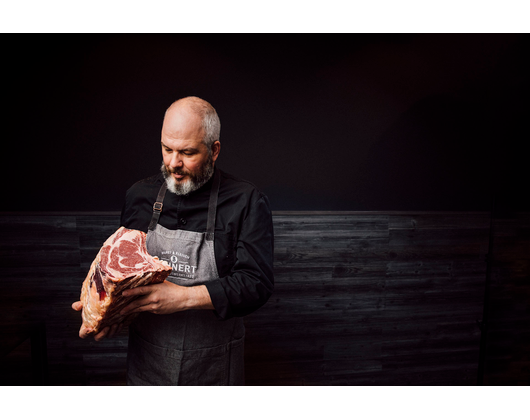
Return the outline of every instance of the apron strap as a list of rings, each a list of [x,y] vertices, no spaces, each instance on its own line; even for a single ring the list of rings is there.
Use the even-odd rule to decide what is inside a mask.
[[[218,199],[218,193],[220,185],[220,177],[219,170],[215,168],[214,172],[212,188],[211,188],[208,211],[207,227],[206,236],[206,240],[210,241],[214,241],[214,235],[217,203]],[[164,180],[158,194],[157,199],[153,206],[153,212],[150,224],[148,230],[154,230],[158,222],[163,205],[163,202],[167,188],[167,182]]]
[[[220,184],[220,178],[219,169],[215,168],[210,196],[208,212],[207,228],[206,235],[206,241],[214,241],[214,235],[218,195]]]
[[[164,197],[167,189],[167,184],[165,180],[164,180],[158,194],[156,201],[153,206],[153,213],[150,224],[148,230],[154,230],[157,224],[162,210]]]

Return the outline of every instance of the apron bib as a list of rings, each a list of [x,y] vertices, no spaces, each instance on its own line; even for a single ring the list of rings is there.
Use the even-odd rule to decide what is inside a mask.
[[[211,310],[188,310],[166,315],[159,315],[148,312],[141,312],[129,327],[129,340],[127,360],[127,385],[244,385],[244,327],[242,318],[233,318],[226,321],[220,321]],[[153,208],[153,216],[148,230],[146,243],[149,254],[169,263],[173,269],[167,280],[182,286],[191,286],[204,284],[219,277],[214,252],[214,237],[215,219],[220,179],[219,171],[215,169],[208,210],[207,232],[195,232],[168,229],[158,224],[167,185],[164,181]]]

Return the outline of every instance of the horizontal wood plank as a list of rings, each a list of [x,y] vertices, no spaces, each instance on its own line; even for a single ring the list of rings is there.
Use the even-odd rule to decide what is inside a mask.
[[[247,385],[472,385],[476,383],[480,337],[479,321],[483,312],[490,221],[489,212],[410,212],[273,212],[275,236],[275,293],[261,309],[245,318],[247,333],[245,348]],[[119,212],[1,213],[0,255],[3,269],[0,288],[3,298],[0,326],[5,331],[21,322],[46,321],[50,385],[124,385],[127,329],[115,338],[98,343],[79,339],[80,314],[71,309],[71,303],[79,298],[81,285],[92,261],[102,244],[119,226]],[[528,384],[530,341],[530,274],[530,216],[518,214],[512,217],[494,220],[490,314],[485,380],[490,384]],[[22,344],[8,356],[13,363],[0,365],[13,384],[32,380],[27,365],[28,349]]]

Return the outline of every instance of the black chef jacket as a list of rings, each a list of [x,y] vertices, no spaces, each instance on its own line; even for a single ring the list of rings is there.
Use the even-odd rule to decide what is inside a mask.
[[[211,298],[217,316],[224,320],[237,316],[247,315],[262,306],[269,298],[273,290],[273,231],[272,218],[268,198],[250,183],[220,171],[221,179],[217,208],[214,241],[214,249],[219,278],[205,283]],[[167,190],[158,223],[171,230],[179,229],[197,232],[205,232],[207,228],[208,204],[213,177],[204,186],[186,196],[177,195]],[[128,190],[121,215],[121,225],[127,228],[140,230],[147,233],[158,192],[165,178],[160,173],[136,183]]]

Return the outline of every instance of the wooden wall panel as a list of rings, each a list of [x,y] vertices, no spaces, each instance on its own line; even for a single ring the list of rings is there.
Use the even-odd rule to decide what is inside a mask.
[[[491,284],[489,306],[484,384],[489,385],[530,385],[530,225],[530,214],[521,213],[495,218],[493,228],[494,233]]]
[[[251,350],[247,351],[247,382],[261,384],[265,375],[273,385],[276,378],[287,377],[298,383],[343,384],[470,384],[475,382],[480,334],[476,322],[481,316],[486,267],[485,258],[488,244],[489,214],[420,214],[389,214],[285,216],[275,217],[276,269],[277,291],[266,307],[245,319],[250,331],[247,342],[261,352],[253,358]],[[264,362],[263,353],[268,350],[277,359],[282,359],[282,363]],[[273,319],[276,328],[262,330],[263,319]],[[293,288],[298,275],[302,276],[299,287]],[[309,372],[307,366],[310,361],[317,373]]]
[[[383,305],[386,264],[383,256],[387,254],[388,240],[388,215],[286,215],[274,217],[275,241],[275,292],[269,303],[257,312],[246,317],[247,335],[246,367],[248,384],[278,385],[283,383],[300,385],[323,384],[348,384],[361,373],[381,371],[381,325],[378,315]]]
[[[476,383],[476,371],[479,352],[480,331],[475,321],[481,318],[486,270],[485,256],[487,252],[489,227],[489,214],[443,214],[411,214],[391,215],[389,221],[389,259],[387,265],[387,281],[385,291],[384,368],[389,374],[389,384],[402,384],[433,385],[470,385]]]
[[[480,333],[477,322],[482,317],[490,218],[488,213],[449,213],[380,212],[346,213],[274,213],[276,289],[269,302],[257,312],[246,317],[246,376],[248,385],[473,385],[477,380]],[[5,348],[20,338],[19,346],[1,359],[2,385],[28,384],[28,341],[13,334],[17,326],[46,321],[50,385],[124,385],[127,333],[99,343],[79,339],[80,314],[71,309],[70,304],[79,298],[81,285],[92,261],[105,239],[119,227],[119,216],[115,214],[0,214],[0,238],[2,311],[1,335],[16,340],[9,342],[4,338],[0,344]],[[492,287],[485,384],[528,384],[530,341],[529,305],[530,289],[530,222],[527,216],[495,221]]]

